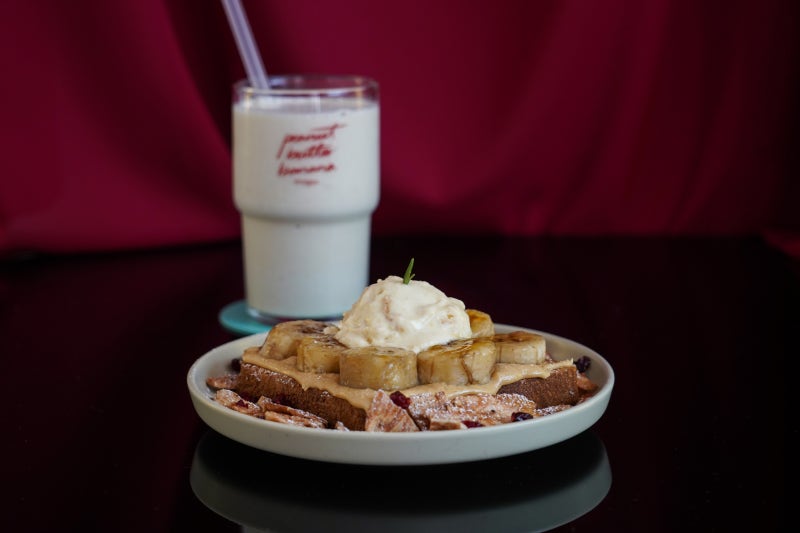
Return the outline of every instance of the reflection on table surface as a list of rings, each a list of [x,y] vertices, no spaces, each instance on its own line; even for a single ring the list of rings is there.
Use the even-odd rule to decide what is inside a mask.
[[[323,463],[283,457],[244,446],[210,430],[198,443],[191,469],[191,486],[198,498],[213,511],[240,525],[260,531],[281,532],[310,531],[341,531],[353,532],[392,531],[439,532],[445,530],[469,532],[491,531],[502,532],[545,531],[566,523],[590,511],[606,496],[611,485],[611,469],[605,449],[599,438],[589,431],[551,447],[506,458],[459,464],[407,467],[371,467]]]
[[[431,468],[355,468],[311,463],[302,477],[274,475],[271,465],[298,467],[298,460],[265,454],[212,435],[193,408],[186,385],[187,370],[204,353],[236,338],[218,324],[218,312],[243,296],[241,250],[237,242],[175,249],[21,259],[0,261],[0,348],[5,386],[3,480],[10,493],[0,517],[0,531],[239,531],[241,527],[219,500],[198,488],[198,470],[228,492],[268,500],[270,507],[292,510],[295,520],[312,520],[324,511],[333,517],[349,503],[346,492],[356,490],[374,507],[396,521],[415,517],[392,512],[402,500],[434,517],[439,513],[487,513],[505,503],[513,513],[525,514],[552,495],[569,494],[593,468],[592,454],[577,454],[573,461],[585,462],[557,485],[561,465],[551,469],[547,458],[562,458],[569,446],[604,449],[614,479],[605,496],[598,486],[582,508],[551,505],[552,517],[571,520],[554,531],[782,531],[786,523],[786,450],[796,445],[797,423],[785,417],[794,397],[787,393],[786,370],[794,359],[800,299],[799,265],[755,238],[610,238],[384,237],[373,241],[371,278],[401,274],[413,256],[416,276],[492,316],[495,322],[533,328],[571,339],[595,350],[612,365],[617,380],[605,414],[578,440],[495,462],[435,468],[436,478],[421,476]],[[460,509],[447,502],[475,490],[474,508]],[[261,523],[255,508],[244,518],[263,528],[280,529],[287,522]],[[295,513],[307,500],[315,502],[315,513]],[[264,484],[253,483],[247,469],[258,472]],[[419,493],[429,494],[431,503],[420,503]],[[376,515],[356,513],[366,522]]]

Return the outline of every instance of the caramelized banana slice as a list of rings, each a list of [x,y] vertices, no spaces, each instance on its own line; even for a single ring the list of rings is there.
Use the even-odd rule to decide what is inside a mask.
[[[492,338],[497,348],[498,356],[498,362],[505,363],[530,364],[540,364],[545,361],[546,345],[545,337],[535,333],[523,331],[513,331],[508,333],[495,334]]]
[[[418,374],[420,383],[444,383],[456,385],[479,384],[489,382],[494,366],[497,361],[497,353],[495,345],[491,338],[483,337],[451,341],[447,344],[434,346],[419,353],[417,359]]]
[[[296,367],[303,372],[316,373],[339,373],[340,354],[348,348],[342,344],[331,335],[321,334],[303,338],[299,343],[296,350],[297,356]]]
[[[296,320],[279,323],[272,327],[259,351],[259,355],[268,358],[281,360],[296,355],[297,347],[302,339],[309,336],[316,336],[323,335],[326,329],[332,327],[330,324],[324,322],[311,320]]]
[[[469,318],[472,332],[472,337],[487,337],[495,334],[494,324],[489,314],[475,309],[466,309],[466,312]]]
[[[341,351],[339,365],[339,384],[355,388],[361,388],[382,389],[386,391],[393,391],[410,387],[418,384],[417,371],[417,357],[414,352],[400,348],[386,347],[366,347],[362,348],[351,348]]]

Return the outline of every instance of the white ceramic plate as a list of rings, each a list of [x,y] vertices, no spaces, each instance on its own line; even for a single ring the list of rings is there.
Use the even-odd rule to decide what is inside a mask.
[[[222,406],[213,400],[213,392],[205,385],[206,377],[224,375],[231,360],[240,356],[246,347],[263,344],[266,332],[241,338],[213,349],[198,359],[191,367],[186,378],[192,402],[200,418],[214,430],[240,443],[274,453],[305,459],[339,463],[371,465],[409,465],[454,463],[490,459],[531,451],[563,441],[591,427],[605,413],[614,384],[614,373],[607,361],[592,349],[568,339],[532,329],[498,324],[494,327],[498,333],[516,330],[533,331],[546,337],[548,351],[556,360],[587,355],[592,360],[587,376],[601,387],[596,395],[583,403],[561,412],[531,420],[495,426],[460,430],[405,433],[382,433],[326,430],[298,427],[267,421],[239,413]]]

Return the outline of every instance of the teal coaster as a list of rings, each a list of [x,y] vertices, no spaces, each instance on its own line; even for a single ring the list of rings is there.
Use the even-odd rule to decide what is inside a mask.
[[[239,335],[250,335],[265,332],[271,330],[271,325],[259,321],[248,312],[245,300],[239,300],[224,307],[219,314],[219,321],[224,328],[233,333]]]

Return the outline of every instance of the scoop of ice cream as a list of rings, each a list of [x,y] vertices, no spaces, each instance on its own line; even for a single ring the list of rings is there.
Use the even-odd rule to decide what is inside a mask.
[[[453,340],[471,337],[470,321],[463,302],[447,296],[441,291],[427,282],[412,280],[406,285],[399,276],[390,276],[367,287],[352,307],[344,314],[339,330],[335,336],[337,340],[348,347],[383,346],[404,348],[418,353],[431,346],[446,343]]]

